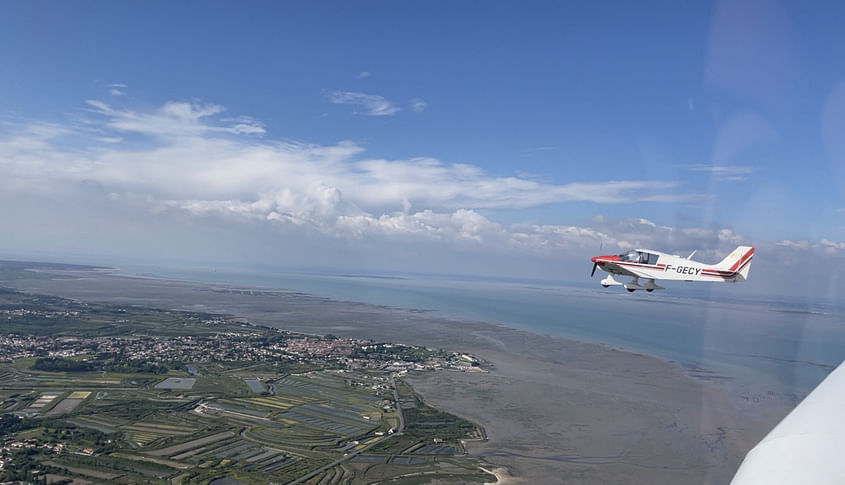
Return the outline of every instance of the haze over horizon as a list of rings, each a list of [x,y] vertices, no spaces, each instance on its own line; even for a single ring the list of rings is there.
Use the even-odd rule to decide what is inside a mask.
[[[840,269],[845,263],[845,67],[841,61],[845,40],[833,9],[845,9],[841,4],[801,7],[777,2],[743,1],[695,4],[593,5],[481,3],[411,5],[382,2],[314,4],[259,3],[247,10],[230,3],[65,4],[33,2],[0,4],[0,61],[8,68],[0,83],[0,167],[0,257],[24,254],[102,256],[104,260],[221,262],[401,272],[412,271],[583,281],[589,276],[589,257],[639,247],[686,255],[695,248],[699,261],[715,262],[741,243],[758,247],[750,280],[728,291],[843,297]]]

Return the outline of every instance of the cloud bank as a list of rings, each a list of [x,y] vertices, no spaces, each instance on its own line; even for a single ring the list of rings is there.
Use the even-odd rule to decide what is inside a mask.
[[[94,246],[101,237],[103,247],[168,254],[180,240],[189,255],[203,248],[203,257],[232,254],[254,243],[255,259],[282,258],[311,265],[320,259],[338,265],[354,259],[362,264],[421,270],[438,263],[441,271],[462,271],[459,265],[476,264],[469,270],[490,273],[525,273],[532,264],[534,273],[568,274],[560,264],[580,268],[588,255],[616,253],[633,248],[652,248],[683,255],[695,249],[699,260],[714,263],[739,244],[753,244],[760,248],[757,264],[774,274],[829,258],[845,258],[845,243],[830,240],[761,242],[727,227],[679,228],[642,218],[593,217],[574,224],[545,224],[528,221],[501,223],[496,217],[504,211],[513,211],[569,202],[608,204],[699,202],[704,196],[687,192],[680,181],[622,180],[550,182],[528,176],[504,176],[488,173],[477,165],[446,162],[432,158],[385,159],[368,157],[363,146],[350,140],[323,145],[271,139],[260,120],[230,114],[220,105],[195,101],[166,103],[149,111],[120,108],[99,100],[88,100],[78,116],[64,123],[4,121],[0,126],[0,202],[15,209],[3,212],[0,222],[22,230],[11,233],[4,245],[27,247],[35,241],[48,248],[75,238],[74,251]],[[745,165],[687,167],[723,176],[742,176],[754,171]],[[794,271],[781,281],[795,280]]]
[[[149,111],[118,109],[100,100],[87,100],[83,118],[64,124],[33,123],[7,124],[8,131],[0,139],[0,187],[7,191],[30,191],[48,193],[62,187],[94,187],[114,202],[144,203],[153,214],[173,209],[191,214],[296,226],[334,237],[415,237],[446,241],[492,242],[507,247],[554,247],[562,235],[585,237],[591,233],[575,228],[519,224],[505,227],[491,221],[479,211],[520,209],[570,201],[605,203],[640,202],[680,202],[700,199],[701,195],[681,193],[679,181],[619,180],[557,184],[522,177],[491,175],[476,165],[443,162],[430,157],[393,160],[367,158],[363,146],[346,140],[328,146],[264,139],[266,132],[261,122],[246,116],[225,117],[222,105],[197,102],[170,102]],[[383,112],[389,107],[372,108]]]

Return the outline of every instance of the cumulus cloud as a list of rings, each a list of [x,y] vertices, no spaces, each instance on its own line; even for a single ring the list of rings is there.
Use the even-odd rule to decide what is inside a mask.
[[[827,253],[832,254],[842,254],[845,250],[845,242],[838,242],[823,238],[819,244],[822,249]]]
[[[811,243],[807,240],[800,240],[796,241],[788,240],[781,240],[776,243],[777,246],[788,248],[805,249],[809,249],[812,247]]]
[[[360,107],[364,111],[354,111],[354,113],[372,116],[388,116],[393,115],[402,109],[381,96],[357,92],[343,91],[334,91],[329,94],[329,99],[332,103],[339,104],[346,104]]]
[[[318,183],[341,190],[344,199],[371,212],[416,208],[438,210],[477,209],[516,209],[569,201],[590,201],[600,203],[697,200],[703,196],[682,192],[678,181],[625,180],[556,184],[515,176],[494,176],[475,165],[443,162],[432,158],[393,160],[366,158],[362,147],[351,141],[342,141],[332,145],[319,145],[258,139],[242,135],[265,134],[261,123],[247,116],[220,118],[223,106],[194,102],[169,102],[156,109],[146,112],[114,108],[102,101],[88,100],[90,116],[81,126],[31,123],[0,139],[1,154],[7,162],[6,169],[34,177],[56,177],[70,181],[95,180],[118,191],[149,193],[172,200],[262,200],[284,190],[301,193]],[[109,147],[132,135],[146,135],[145,143]],[[59,136],[75,138],[73,150],[62,143],[54,143]]]
[[[636,248],[648,248],[684,255],[697,249],[697,260],[716,263],[737,246],[751,243],[747,237],[727,228],[682,228],[660,225],[646,219],[637,218],[617,219],[597,217],[585,225],[561,225],[518,223],[505,225],[494,222],[476,211],[460,209],[449,213],[426,210],[411,214],[396,213],[377,216],[365,213],[340,217],[333,229],[337,234],[360,239],[377,238],[399,241],[403,240],[445,242],[450,245],[504,253],[558,259],[574,254],[578,255],[621,252]]]
[[[695,249],[697,259],[706,262],[716,262],[722,259],[727,252],[740,245],[747,245],[752,242],[745,236],[737,233],[731,228],[717,228],[679,227],[658,224],[648,219],[640,218],[615,219],[598,216],[591,221],[591,227],[602,235],[603,246],[622,249],[649,248],[685,256]]]
[[[823,238],[817,242],[812,242],[808,240],[784,240],[778,241],[775,245],[779,248],[801,254],[806,258],[813,260],[819,260],[819,258],[834,256],[839,257],[845,257],[845,242],[832,240],[827,238]]]
[[[680,247],[715,247],[732,236],[712,231],[676,230],[646,220],[616,221],[600,218],[585,226],[540,225],[527,223],[503,225],[483,214],[483,210],[520,209],[570,201],[604,203],[674,202],[695,201],[703,196],[687,193],[678,181],[628,180],[554,183],[533,178],[491,175],[477,165],[444,162],[430,157],[393,160],[368,158],[362,146],[347,140],[324,146],[255,137],[266,133],[260,122],[247,116],[222,117],[223,106],[199,102],[170,102],[149,111],[116,108],[100,100],[88,100],[84,118],[63,124],[31,123],[12,125],[0,137],[0,192],[50,196],[73,189],[118,204],[146,207],[152,217],[167,211],[203,218],[220,218],[234,222],[296,228],[336,239],[421,241],[552,256],[561,249],[607,247],[622,249],[638,245],[663,249],[667,240]]]

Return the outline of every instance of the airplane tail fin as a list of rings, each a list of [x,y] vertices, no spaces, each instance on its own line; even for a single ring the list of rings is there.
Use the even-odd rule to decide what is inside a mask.
[[[739,246],[729,255],[716,265],[719,270],[734,273],[737,281],[743,281],[747,280],[751,264],[752,257],[754,253],[754,248],[747,246]]]

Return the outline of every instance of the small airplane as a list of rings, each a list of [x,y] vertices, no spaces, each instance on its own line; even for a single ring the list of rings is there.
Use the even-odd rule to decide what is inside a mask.
[[[739,282],[747,280],[754,250],[751,246],[740,246],[720,262],[713,265],[704,264],[691,259],[696,251],[685,258],[647,249],[636,249],[617,255],[596,256],[591,259],[594,264],[591,274],[591,278],[598,267],[610,274],[600,282],[603,287],[621,285],[630,292],[637,290],[644,290],[651,292],[656,289],[665,289],[654,282],[658,279],[692,281],[727,282]],[[614,279],[613,275],[629,276],[633,278],[631,282],[622,284]],[[647,280],[644,284],[640,282],[641,278]]]

